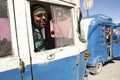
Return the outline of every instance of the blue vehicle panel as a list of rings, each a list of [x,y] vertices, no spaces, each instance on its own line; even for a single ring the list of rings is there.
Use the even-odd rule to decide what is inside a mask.
[[[7,71],[1,72],[0,73],[0,80],[22,80],[21,77],[21,75],[19,74],[21,74],[19,70],[20,69],[12,69]]]
[[[41,64],[37,63],[39,64],[34,64],[32,68],[33,68],[33,72],[34,78],[35,80],[39,79],[44,80],[50,80],[48,79],[53,80],[74,80],[76,72],[75,73],[76,62],[75,64],[76,60],[76,56],[71,56],[73,57],[67,57],[69,58],[62,59],[47,63]],[[65,65],[60,65],[63,64]]]
[[[48,63],[38,64],[40,63],[36,64],[33,64],[32,68],[34,77],[35,80],[39,79],[46,80],[50,80],[48,79],[53,80],[77,80],[75,79],[83,80],[83,76],[85,75],[85,71],[86,67],[85,68],[86,64],[86,59],[84,59],[84,53],[80,53],[80,55],[68,57],[63,59],[56,60]],[[64,65],[61,65],[62,64]]]
[[[31,73],[30,69],[31,71],[30,66],[31,65],[25,67],[25,72],[23,73],[20,72],[19,68],[12,69],[2,72],[0,72],[0,80],[31,80],[32,78],[31,79],[31,75],[30,71]]]

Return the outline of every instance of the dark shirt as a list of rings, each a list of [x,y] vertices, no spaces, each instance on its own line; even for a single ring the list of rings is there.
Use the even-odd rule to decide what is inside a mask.
[[[42,34],[41,30],[40,30],[37,28],[33,26],[33,32],[34,44],[35,52],[42,51],[46,50],[45,49],[45,46]]]
[[[109,46],[110,44],[110,34],[106,34],[106,41]]]

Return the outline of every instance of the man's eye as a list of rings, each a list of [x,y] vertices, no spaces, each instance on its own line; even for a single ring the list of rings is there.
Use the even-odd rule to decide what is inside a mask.
[[[42,17],[44,16],[47,17],[47,14],[40,13],[42,14],[37,14],[36,16],[41,18]]]
[[[37,17],[42,17],[44,15],[42,14],[38,14]]]

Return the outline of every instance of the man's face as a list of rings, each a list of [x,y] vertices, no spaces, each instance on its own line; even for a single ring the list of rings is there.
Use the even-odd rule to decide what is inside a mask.
[[[110,28],[107,27],[106,29],[106,33],[110,33]]]
[[[34,13],[34,21],[36,26],[41,29],[42,28],[46,26],[47,20],[47,16],[46,11],[38,11]]]

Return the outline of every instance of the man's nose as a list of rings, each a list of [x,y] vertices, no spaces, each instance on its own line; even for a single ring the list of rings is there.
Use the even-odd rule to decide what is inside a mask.
[[[42,19],[46,19],[46,16],[44,15],[43,14]]]

